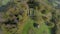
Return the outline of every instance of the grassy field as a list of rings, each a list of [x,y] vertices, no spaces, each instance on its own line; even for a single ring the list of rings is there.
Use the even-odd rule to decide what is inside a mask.
[[[50,34],[50,31],[48,27],[43,23],[41,24],[39,28],[37,28],[33,27],[33,25],[34,21],[30,19],[27,21],[27,23],[24,28],[22,34],[31,34],[32,33],[33,34]],[[31,30],[33,31],[30,31]],[[30,32],[30,33],[29,33],[29,32]]]

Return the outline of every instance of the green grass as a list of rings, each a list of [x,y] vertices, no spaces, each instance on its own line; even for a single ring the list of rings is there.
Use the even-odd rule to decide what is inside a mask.
[[[24,27],[22,34],[28,34],[28,33],[30,26],[30,25],[34,24],[32,23],[34,22],[29,19],[27,22],[27,23]]]
[[[46,26],[43,22],[40,26],[40,28],[34,28],[33,25],[34,21],[30,19],[27,21],[27,23],[24,28],[22,34],[28,34],[28,32],[30,29],[31,27],[33,29],[35,34],[50,34],[50,30],[49,30],[48,26]]]
[[[43,23],[43,24],[40,25],[40,28],[36,29],[38,28],[34,28],[34,30],[36,33],[37,34],[50,34],[50,31],[47,26]]]

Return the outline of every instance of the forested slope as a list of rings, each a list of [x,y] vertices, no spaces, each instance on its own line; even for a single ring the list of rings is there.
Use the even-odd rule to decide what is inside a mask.
[[[0,12],[0,16],[1,14],[0,19],[0,27],[3,33],[4,34],[59,34],[60,32],[60,10],[59,9],[55,10],[57,9],[52,6],[48,4],[50,3],[47,2],[47,0],[43,1],[45,0],[13,0],[12,2],[12,0],[6,4],[1,6],[0,9],[1,7]]]

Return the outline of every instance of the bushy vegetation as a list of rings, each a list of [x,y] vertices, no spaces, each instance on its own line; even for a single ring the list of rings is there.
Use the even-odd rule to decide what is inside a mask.
[[[4,34],[56,34],[60,31],[58,30],[60,26],[60,17],[59,10],[57,10],[50,6],[46,4],[45,3],[43,0],[23,0],[25,1],[21,0],[14,0],[13,2],[9,2],[8,6],[9,5],[7,8],[9,9],[3,10],[6,12],[1,11],[5,14],[1,15],[4,16],[2,18],[6,20],[0,24],[2,25],[0,25],[0,26],[3,31]],[[35,28],[33,24],[35,23],[39,25],[36,27]],[[39,2],[41,1],[44,3]],[[23,4],[23,2],[24,2],[24,3]],[[37,29],[37,27],[38,27],[38,28]]]

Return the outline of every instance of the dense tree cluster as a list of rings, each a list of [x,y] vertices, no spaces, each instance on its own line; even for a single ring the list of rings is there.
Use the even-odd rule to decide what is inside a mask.
[[[59,27],[60,29],[60,16],[59,11],[52,8],[48,8],[51,6],[47,5],[49,6],[43,5],[44,4],[39,1],[31,0],[25,0],[27,1],[23,0],[14,0],[13,2],[9,2],[8,7],[6,8],[9,8],[4,10],[5,12],[3,16],[4,20],[5,19],[7,20],[3,22],[1,26],[1,27],[5,34],[18,34],[22,34],[22,33],[24,26],[24,25],[28,19],[30,19],[36,22],[34,23],[33,24],[34,27],[38,27],[38,25],[42,25],[40,24],[45,23],[45,25],[47,25],[50,30],[51,28],[51,31],[55,31],[51,34],[53,34],[57,33],[58,31],[57,29],[59,29],[60,31]],[[23,2],[24,2],[24,3],[23,4]],[[8,32],[9,33],[7,33],[7,32]],[[56,32],[56,31],[57,31],[57,32]]]

